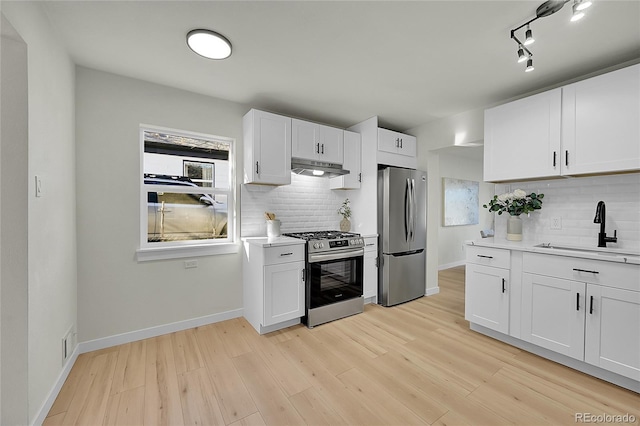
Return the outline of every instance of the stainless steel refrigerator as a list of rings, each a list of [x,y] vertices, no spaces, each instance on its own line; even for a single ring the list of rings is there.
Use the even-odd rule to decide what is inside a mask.
[[[384,306],[391,306],[424,296],[426,287],[426,225],[427,203],[427,173],[423,171],[393,167],[387,167],[378,171],[378,232],[380,240],[379,249],[379,258],[378,303]]]

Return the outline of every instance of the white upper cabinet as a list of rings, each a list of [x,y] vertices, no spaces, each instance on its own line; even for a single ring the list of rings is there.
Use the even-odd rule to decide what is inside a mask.
[[[562,100],[562,120],[563,166],[563,174],[572,175],[636,170],[640,169],[640,64],[625,68],[563,87]]]
[[[330,189],[359,189],[361,185],[362,174],[361,171],[361,137],[359,133],[344,130],[344,156],[343,169],[349,170],[350,174],[332,178],[330,180]]]
[[[495,182],[547,177],[610,173],[640,170],[640,127],[638,123],[640,115],[640,64],[591,78],[556,89],[499,106],[485,111],[484,180]]]
[[[416,137],[409,135],[393,131],[387,129],[379,128],[378,131],[378,150],[380,151],[412,157],[415,157],[417,153],[417,141]]]
[[[292,119],[292,145],[291,156],[295,158],[299,158],[337,164],[343,164],[343,130],[310,122],[297,119]]]
[[[549,91],[492,108],[485,111],[484,161],[484,181],[501,181],[556,176],[560,176],[561,117],[561,88]]]
[[[243,118],[244,150],[244,183],[283,185],[291,183],[291,118],[255,109],[251,109]]]

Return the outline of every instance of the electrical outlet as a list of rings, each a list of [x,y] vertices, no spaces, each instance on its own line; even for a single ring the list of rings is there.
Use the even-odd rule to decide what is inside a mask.
[[[552,217],[551,220],[551,224],[550,229],[554,230],[558,230],[562,229],[562,218],[560,217]]]
[[[194,259],[195,260],[188,260],[184,261],[184,268],[186,269],[197,268],[198,266],[198,261]]]

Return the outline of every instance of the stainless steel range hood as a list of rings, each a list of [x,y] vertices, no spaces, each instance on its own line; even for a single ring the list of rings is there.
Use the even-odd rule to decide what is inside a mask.
[[[299,158],[291,158],[291,170],[293,173],[310,176],[323,177],[333,177],[345,175],[351,172],[342,168],[342,165],[330,163],[322,162]]]

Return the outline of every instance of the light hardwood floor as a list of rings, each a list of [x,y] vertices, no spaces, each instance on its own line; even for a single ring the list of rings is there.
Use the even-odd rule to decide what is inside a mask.
[[[244,319],[240,318],[80,355],[47,418],[44,425],[304,425],[406,425],[415,424],[460,425],[543,424],[574,425],[576,413],[634,415],[636,426],[640,417],[640,395],[620,388],[473,332],[464,318],[464,267],[441,271],[439,278],[440,293],[391,308],[367,305],[364,313],[310,329],[298,326],[260,337]]]

